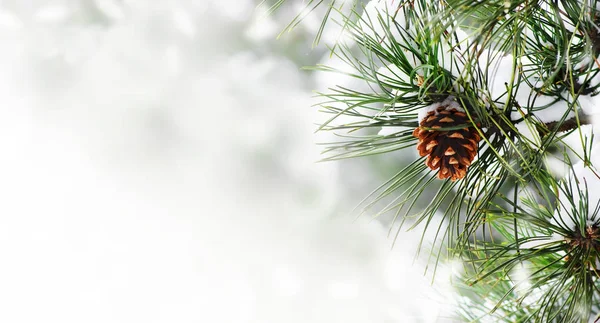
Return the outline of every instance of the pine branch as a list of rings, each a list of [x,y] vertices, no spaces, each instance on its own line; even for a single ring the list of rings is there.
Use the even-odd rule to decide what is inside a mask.
[[[570,131],[578,128],[582,125],[586,125],[591,124],[591,118],[585,114],[581,116],[571,118],[563,122],[559,121],[555,121],[544,123],[541,125],[536,125],[540,137],[546,136],[550,134]]]
[[[600,202],[590,197],[586,180],[598,179],[590,158],[593,137],[580,132],[581,148],[566,144],[569,133],[591,123],[584,97],[589,101],[600,89],[598,3],[585,0],[506,0],[371,1],[365,8],[353,7],[350,12],[329,6],[325,18],[340,26],[352,38],[331,46],[331,54],[348,68],[315,67],[318,71],[342,73],[363,84],[354,87],[334,86],[318,94],[324,99],[319,108],[330,117],[317,130],[333,132],[340,140],[326,145],[324,160],[360,157],[412,148],[422,157],[398,166],[397,173],[359,204],[360,213],[373,212],[375,217],[392,214],[392,222],[407,226],[412,230],[421,224],[428,230],[436,230],[430,256],[438,263],[444,254],[458,257],[466,265],[465,290],[475,301],[462,303],[462,317],[475,321],[485,317],[508,322],[562,322],[585,321],[600,309]],[[562,155],[570,174],[564,178],[549,171],[548,159],[555,155],[557,147],[565,149]],[[518,269],[527,271],[520,282],[512,276]],[[575,173],[592,169],[592,175],[579,179]],[[566,150],[583,162],[575,167]],[[342,20],[331,19],[333,13]],[[442,223],[433,229],[431,223]]]

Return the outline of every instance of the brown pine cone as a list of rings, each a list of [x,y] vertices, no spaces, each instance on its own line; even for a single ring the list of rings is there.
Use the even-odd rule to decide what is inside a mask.
[[[443,179],[450,178],[453,182],[466,176],[467,169],[473,160],[477,153],[478,144],[481,139],[475,128],[469,126],[471,122],[464,112],[448,105],[441,105],[434,111],[429,111],[425,117],[421,120],[419,127],[414,130],[413,136],[420,140],[417,146],[420,156],[427,156],[426,165],[433,170],[439,169],[438,178]],[[464,128],[443,130],[449,128],[455,128],[458,126],[464,126]]]

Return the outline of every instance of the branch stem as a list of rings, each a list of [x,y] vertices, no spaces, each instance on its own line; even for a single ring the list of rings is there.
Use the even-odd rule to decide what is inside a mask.
[[[538,130],[540,137],[547,135],[552,131],[563,132],[575,129],[580,125],[591,124],[591,119],[587,115],[583,115],[578,117],[571,118],[562,122],[556,121],[545,123],[544,122],[544,126],[538,126]]]

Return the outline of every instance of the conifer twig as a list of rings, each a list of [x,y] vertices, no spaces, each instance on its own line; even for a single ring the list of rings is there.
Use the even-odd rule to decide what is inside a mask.
[[[591,124],[591,120],[588,115],[583,115],[578,117],[573,117],[561,123],[560,121],[555,121],[544,123],[544,126],[538,126],[537,129],[540,136],[541,137],[545,136],[551,133],[556,133],[569,131],[577,128],[578,126],[583,125]]]

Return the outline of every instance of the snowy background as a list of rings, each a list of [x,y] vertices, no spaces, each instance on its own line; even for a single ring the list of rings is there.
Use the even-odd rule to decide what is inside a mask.
[[[383,178],[364,161],[318,163],[320,148],[315,144],[314,125],[317,115],[311,90],[330,81],[300,70],[300,66],[321,62],[327,53],[309,48],[315,26],[309,23],[278,41],[275,35],[293,18],[295,7],[266,18],[251,0],[150,1],[120,0],[0,0],[0,142],[4,150],[0,158],[0,322],[346,322],[437,322],[449,314],[448,270],[441,267],[433,286],[420,261],[413,261],[419,232],[402,234],[392,250],[387,226],[366,217],[356,220],[348,211]]]

